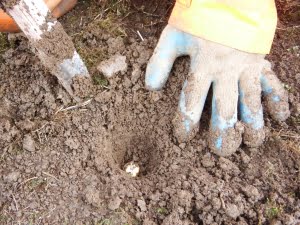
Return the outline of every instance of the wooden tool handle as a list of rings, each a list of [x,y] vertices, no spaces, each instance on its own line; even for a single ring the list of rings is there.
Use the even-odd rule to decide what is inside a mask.
[[[52,13],[53,17],[58,18],[62,16],[72,9],[73,9],[76,4],[77,4],[77,0],[44,0],[49,9]],[[0,32],[4,32],[13,33],[20,32],[20,29],[13,19],[1,9],[0,10]]]

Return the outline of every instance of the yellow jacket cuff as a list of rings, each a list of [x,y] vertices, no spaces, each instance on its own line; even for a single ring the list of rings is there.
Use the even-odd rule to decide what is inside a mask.
[[[270,51],[276,29],[277,19],[277,14],[274,0],[190,0],[177,0],[169,20],[169,24],[183,31],[199,37],[243,51],[253,53],[266,54]]]

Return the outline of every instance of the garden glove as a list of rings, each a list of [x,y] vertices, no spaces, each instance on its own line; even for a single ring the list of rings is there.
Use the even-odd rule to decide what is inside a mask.
[[[221,156],[227,156],[236,151],[242,141],[249,146],[259,146],[263,141],[265,136],[264,131],[263,111],[261,101],[261,92],[265,95],[266,107],[275,120],[282,121],[289,117],[288,100],[287,94],[281,84],[272,71],[270,63],[263,58],[270,51],[277,23],[277,14],[274,0],[267,0],[263,1],[257,0],[234,1],[215,0],[177,0],[169,20],[169,24],[164,30],[152,57],[149,62],[146,72],[146,86],[151,90],[160,90],[166,82],[174,62],[177,57],[184,55],[189,55],[191,59],[190,71],[181,92],[178,110],[173,121],[174,125],[174,132],[180,142],[193,138],[199,127],[199,122],[210,85],[213,89],[212,110],[209,138],[209,146],[215,153]],[[240,116],[241,122],[238,122],[238,111]]]
[[[265,136],[264,131],[263,110],[261,102],[261,91],[264,95],[266,100],[266,107],[275,120],[282,121],[289,117],[288,100],[287,94],[280,82],[272,71],[270,63],[264,59],[265,55],[261,54],[248,53],[197,37],[177,29],[171,25],[167,25],[163,32],[152,57],[149,62],[146,73],[146,85],[149,90],[160,90],[166,82],[174,62],[177,57],[184,55],[190,55],[191,61],[189,75],[184,83],[180,98],[178,110],[174,119],[174,132],[179,141],[185,141],[193,137],[199,129],[199,122],[209,89],[212,84],[213,91],[212,109],[209,138],[209,146],[215,153],[221,156],[226,156],[231,154],[237,150],[241,143],[243,138],[246,145],[254,147],[259,146],[263,141]],[[238,122],[238,110],[242,123]]]

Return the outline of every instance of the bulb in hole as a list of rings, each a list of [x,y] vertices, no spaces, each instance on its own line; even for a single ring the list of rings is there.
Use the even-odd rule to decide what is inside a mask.
[[[132,161],[130,162],[126,164],[125,164],[124,168],[125,172],[131,176],[132,177],[136,177],[139,173],[140,169],[138,165],[139,164],[137,164]]]

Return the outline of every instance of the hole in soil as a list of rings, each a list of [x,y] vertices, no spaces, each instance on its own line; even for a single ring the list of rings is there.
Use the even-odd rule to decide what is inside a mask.
[[[298,187],[295,192],[295,194],[296,198],[300,199],[300,187]]]
[[[154,139],[149,137],[151,136],[144,134],[142,135],[123,135],[118,137],[114,143],[113,150],[114,148],[113,156],[118,165],[119,165],[120,169],[124,170],[124,167],[127,163],[132,162],[136,163],[140,167],[140,171],[138,176],[143,176],[148,174],[154,171],[160,164],[162,157],[159,151]]]
[[[198,216],[202,213],[200,212],[196,209],[196,206],[193,206],[191,213],[191,214],[193,217],[193,222],[194,222],[199,225],[203,225],[204,224],[202,220],[202,219]]]

